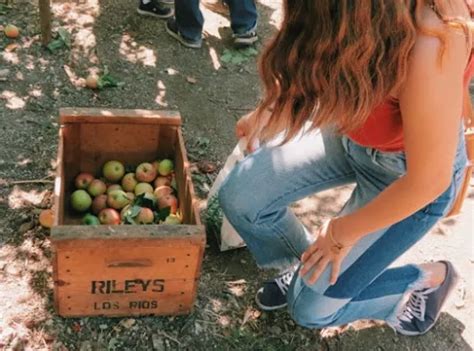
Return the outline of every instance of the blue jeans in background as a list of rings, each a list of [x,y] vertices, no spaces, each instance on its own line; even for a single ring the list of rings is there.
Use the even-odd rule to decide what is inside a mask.
[[[314,131],[280,146],[264,146],[248,156],[234,168],[224,183],[219,194],[220,203],[227,218],[240,234],[260,266],[284,269],[300,264],[300,257],[315,239],[314,235],[301,223],[288,206],[292,203],[312,194],[349,183],[355,183],[356,187],[340,215],[352,212],[368,203],[388,186],[406,172],[405,154],[401,152],[385,152],[361,146],[347,138],[320,131]],[[441,196],[429,205],[396,224],[363,237],[344,259],[337,282],[333,287],[329,285],[330,267],[327,268],[315,284],[309,285],[306,280],[295,273],[287,295],[289,312],[295,321],[302,326],[316,328],[340,325],[362,319],[385,320],[390,324],[395,322],[399,308],[403,306],[404,294],[423,287],[425,274],[416,264],[392,268],[387,267],[424,236],[449,209],[460,185],[467,162],[463,134],[461,134],[450,186]]]
[[[185,38],[195,41],[201,39],[204,20],[203,16],[199,8],[199,0],[175,0],[175,13],[178,29]],[[257,23],[257,12],[255,0],[226,0],[230,10],[231,28],[235,34],[244,34],[253,30],[255,30]]]

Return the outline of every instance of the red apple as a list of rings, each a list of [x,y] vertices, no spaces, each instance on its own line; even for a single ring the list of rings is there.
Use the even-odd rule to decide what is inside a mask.
[[[102,224],[113,225],[117,225],[121,222],[119,213],[114,209],[110,208],[106,208],[101,211],[98,216],[99,219]]]
[[[171,184],[170,180],[166,177],[162,176],[158,176],[155,181],[154,183],[154,187],[157,188],[161,186],[171,186]]]
[[[92,209],[91,207],[92,212],[96,215],[102,210],[106,208],[107,208],[107,196],[106,194],[102,194],[100,195],[95,197],[92,203]]]
[[[4,32],[6,37],[13,39],[18,37],[20,33],[19,29],[15,25],[9,24],[6,27],[5,25]]]
[[[123,178],[121,184],[122,184],[122,188],[127,192],[133,192],[138,182],[136,178],[134,173],[127,173]]]
[[[112,208],[119,210],[123,208],[130,203],[130,200],[127,195],[123,190],[114,190],[107,195],[107,205]]]
[[[103,174],[106,179],[112,182],[119,182],[125,174],[125,170],[124,166],[121,162],[113,160],[114,161],[109,161],[104,164],[103,169]]]
[[[135,188],[135,195],[137,195],[137,196],[144,193],[148,193],[153,194],[153,187],[148,183],[139,183]]]
[[[89,193],[91,195],[95,197],[105,193],[107,189],[107,188],[106,184],[102,181],[98,179],[94,179],[90,184],[87,189],[87,190]]]
[[[152,164],[156,170],[158,175],[159,163],[160,165],[160,160],[156,160],[152,162]]]
[[[116,184],[112,184],[108,186],[107,189],[106,193],[109,194],[113,191],[118,190],[123,190],[121,186],[122,185]]]
[[[143,209],[142,207],[138,215],[135,219],[135,221],[139,224],[149,224],[153,223],[154,219],[154,214],[152,210],[148,208],[144,207]]]
[[[167,207],[170,207],[170,213],[175,214],[176,214],[178,207],[178,201],[176,197],[173,195],[169,194],[163,196],[158,199],[158,206],[160,210]]]
[[[149,182],[147,183],[153,182],[157,175],[157,172],[155,168],[152,164],[148,163],[141,163],[137,168],[135,173],[136,175],[136,179],[140,182]]]
[[[157,199],[159,199],[163,196],[172,194],[173,193],[173,189],[169,186],[164,185],[166,186],[161,186],[155,189],[154,194],[155,195]]]
[[[88,187],[94,179],[94,176],[88,173],[80,173],[75,179],[75,185],[77,189],[87,189]]]

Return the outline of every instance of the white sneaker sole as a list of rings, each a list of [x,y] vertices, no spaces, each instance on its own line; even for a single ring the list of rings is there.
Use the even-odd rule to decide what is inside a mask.
[[[165,23],[165,28],[167,33],[183,45],[183,46],[194,49],[199,49],[202,47],[202,43],[196,44],[192,44],[186,41],[178,34],[169,29],[167,23]]]
[[[266,311],[273,311],[284,308],[289,304],[285,303],[280,305],[275,306],[271,306],[271,307],[263,305],[259,300],[258,297],[261,292],[263,292],[263,288],[260,288],[255,296],[255,301],[257,305],[261,310]]]

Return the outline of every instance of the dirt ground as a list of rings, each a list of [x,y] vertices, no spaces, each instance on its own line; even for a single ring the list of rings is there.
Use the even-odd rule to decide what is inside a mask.
[[[135,2],[106,0],[53,1],[53,29],[64,28],[71,34],[72,47],[51,53],[40,46],[37,7],[30,2],[17,0],[6,7],[0,0],[0,24],[13,23],[21,28],[21,37],[13,42],[0,35],[0,350],[252,350],[472,350],[474,343],[473,308],[473,238],[474,191],[472,187],[462,215],[439,225],[420,243],[397,262],[424,262],[444,258],[453,260],[464,278],[436,327],[424,337],[410,338],[398,336],[389,328],[373,322],[360,322],[343,327],[312,331],[296,326],[285,312],[259,313],[252,299],[261,282],[272,274],[259,270],[246,249],[220,253],[214,237],[209,237],[195,310],[191,315],[179,317],[109,319],[105,318],[63,319],[54,314],[52,307],[51,252],[48,231],[38,225],[38,215],[41,209],[50,207],[55,168],[58,108],[70,106],[161,109],[178,109],[182,114],[187,147],[193,161],[210,160],[220,167],[235,143],[233,128],[235,120],[254,106],[259,94],[255,55],[230,52],[241,63],[227,63],[221,58],[231,47],[227,9],[214,1],[204,1],[206,39],[203,48],[197,51],[183,48],[168,37],[160,20],[140,18],[135,11]],[[349,194],[351,187],[344,187],[304,200],[295,205],[295,211],[309,227],[316,227],[323,217],[336,213]],[[261,42],[256,46],[258,50],[279,24],[281,0],[259,0]],[[103,70],[105,65],[125,85],[97,92],[83,88],[83,78],[89,73]],[[204,197],[214,177],[196,173],[194,179],[200,195]]]

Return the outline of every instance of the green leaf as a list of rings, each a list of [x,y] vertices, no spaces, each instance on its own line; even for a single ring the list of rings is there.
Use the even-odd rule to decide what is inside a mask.
[[[170,215],[171,211],[171,207],[166,207],[164,208],[159,210],[158,213],[158,217],[160,221],[163,221]]]
[[[58,33],[59,37],[64,43],[68,48],[71,48],[71,36],[69,32],[65,29],[61,27],[61,28],[58,29]]]
[[[141,208],[142,207],[138,206],[135,205],[131,207],[129,211],[130,211],[130,216],[133,218],[137,217],[141,210]]]
[[[133,205],[140,207],[146,207],[152,209],[156,208],[156,200],[155,195],[147,193],[143,193],[145,194],[141,194],[136,197],[133,203]]]
[[[47,46],[48,50],[52,53],[53,53],[57,50],[63,48],[65,45],[64,41],[61,39],[54,39],[56,40],[52,40]]]

